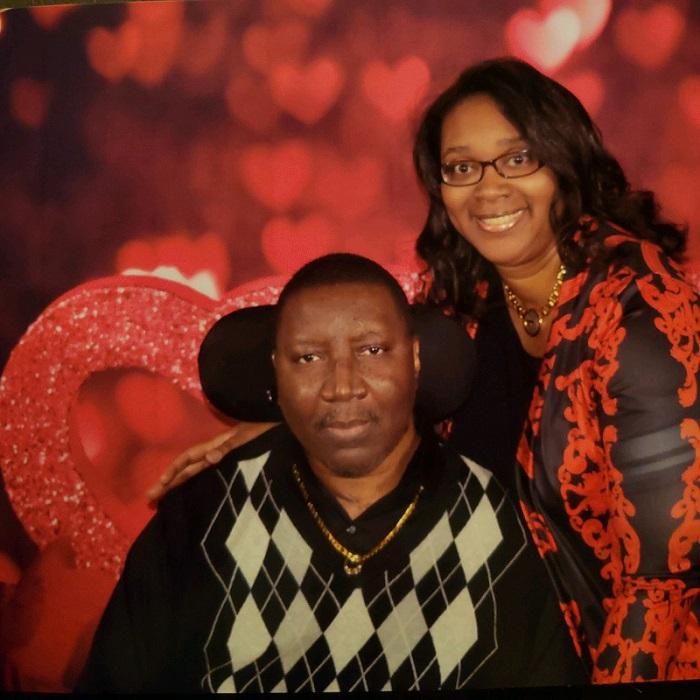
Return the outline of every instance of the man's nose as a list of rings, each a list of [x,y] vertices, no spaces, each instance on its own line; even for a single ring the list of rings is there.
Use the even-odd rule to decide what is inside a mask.
[[[366,392],[366,388],[354,357],[349,357],[336,360],[331,363],[328,375],[324,384],[322,392],[322,396],[325,400],[332,401],[341,401],[348,400],[352,398],[361,398]]]

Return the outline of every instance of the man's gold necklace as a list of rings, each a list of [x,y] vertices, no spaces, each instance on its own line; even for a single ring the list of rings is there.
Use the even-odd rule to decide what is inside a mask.
[[[424,489],[423,484],[419,485],[417,492],[392,529],[383,537],[381,541],[365,554],[358,554],[351,551],[341,544],[330,531],[321,517],[311,500],[296,463],[292,468],[293,474],[312,517],[325,537],[334,549],[345,558],[343,569],[348,576],[354,576],[360,573],[365,562],[383,549],[397,534],[415,510],[420,496]]]
[[[526,309],[518,297],[504,281],[503,285],[504,291],[507,301],[515,311],[521,320],[524,328],[527,334],[532,337],[536,337],[539,333],[541,329],[545,318],[551,311],[558,301],[564,277],[566,273],[566,269],[563,263],[560,267],[553,287],[545,305],[539,310],[532,308]]]

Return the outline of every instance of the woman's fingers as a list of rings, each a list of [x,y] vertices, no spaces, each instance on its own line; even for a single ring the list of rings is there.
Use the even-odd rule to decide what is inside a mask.
[[[174,458],[160,477],[157,483],[145,493],[150,506],[154,507],[165,494],[210,466],[217,463],[230,451],[248,442],[277,424],[273,423],[251,423],[241,422],[232,428],[205,442],[192,446]]]

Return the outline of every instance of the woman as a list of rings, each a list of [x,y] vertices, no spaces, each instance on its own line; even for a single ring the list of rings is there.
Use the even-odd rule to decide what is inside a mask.
[[[515,366],[537,366],[537,376],[517,454],[518,493],[527,523],[555,584],[577,648],[590,666],[593,682],[699,677],[700,518],[696,515],[700,458],[696,449],[700,408],[696,397],[700,341],[700,309],[695,291],[682,278],[675,263],[686,245],[683,231],[659,221],[653,194],[631,191],[620,165],[604,150],[597,130],[574,95],[522,62],[505,60],[483,63],[468,70],[426,111],[413,150],[418,173],[430,199],[430,213],[417,247],[435,275],[429,300],[448,306],[504,335],[517,336],[521,357]],[[501,317],[496,300],[505,297],[507,310]],[[465,441],[479,437],[476,431],[461,430]],[[513,365],[503,365],[497,372],[506,376]],[[469,421],[457,416],[457,431]]]
[[[429,217],[416,245],[433,278],[426,300],[456,314],[476,336],[481,368],[469,401],[455,417],[452,439],[468,454],[491,467],[507,482],[515,479],[524,517],[554,583],[576,647],[596,682],[700,677],[700,453],[700,406],[697,401],[697,374],[700,361],[700,308],[695,290],[682,278],[676,263],[685,247],[685,232],[659,220],[653,194],[631,191],[621,167],[602,145],[598,131],[577,99],[563,87],[519,60],[503,59],[484,62],[466,70],[426,111],[416,138],[413,161],[430,201]],[[188,461],[192,472],[208,461],[200,449],[181,459],[164,481]],[[227,441],[225,450],[246,437],[246,427]]]

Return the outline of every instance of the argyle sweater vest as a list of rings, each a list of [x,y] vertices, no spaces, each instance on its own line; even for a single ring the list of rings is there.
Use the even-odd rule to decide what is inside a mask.
[[[439,448],[434,483],[427,485],[414,513],[390,544],[364,564],[361,574],[349,577],[343,570],[343,558],[331,546],[311,517],[290,472],[294,447],[286,431],[273,431],[273,439],[257,441],[259,449],[237,458],[234,454],[168,499],[131,551],[126,569],[101,623],[81,689],[154,690],[171,688],[218,692],[323,691],[436,689],[499,684],[481,671],[508,645],[498,584],[530,546],[514,509],[491,474],[474,463]],[[117,646],[134,656],[127,662],[114,660]],[[520,683],[538,682],[524,673]],[[509,665],[521,663],[511,652]],[[525,638],[522,649],[535,642]],[[528,635],[527,629],[509,632]]]

